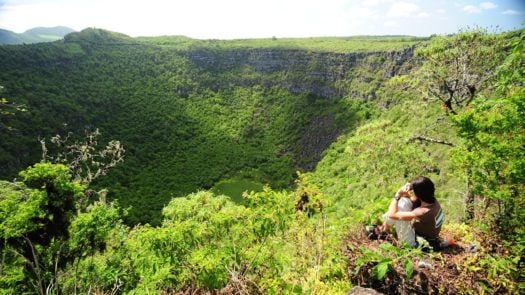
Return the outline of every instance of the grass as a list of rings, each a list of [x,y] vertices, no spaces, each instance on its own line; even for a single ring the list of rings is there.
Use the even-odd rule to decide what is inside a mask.
[[[231,178],[229,179],[222,180],[215,184],[211,190],[217,195],[225,195],[231,198],[231,200],[239,204],[243,202],[242,196],[244,192],[250,192],[252,191],[257,192],[261,192],[263,189],[263,184],[255,181],[246,179]]]
[[[176,47],[181,50],[185,50],[197,48],[203,48],[228,50],[256,48],[291,49],[304,50],[318,52],[328,52],[343,53],[363,51],[388,51],[397,50],[413,46],[419,43],[428,41],[428,37],[396,36],[365,36],[343,37],[326,37],[304,38],[271,38],[249,39],[221,40],[203,40],[193,39],[182,36],[162,36],[160,37],[139,37],[135,40],[145,43],[170,47]]]
[[[429,176],[435,183],[437,196],[446,213],[447,222],[459,222],[463,214],[462,200],[465,184],[455,176],[455,169],[450,161],[450,147],[436,144],[414,142],[410,144],[407,139],[420,134],[455,141],[455,131],[449,124],[441,123],[442,112],[439,107],[432,103],[414,103],[415,100],[408,100],[397,105],[386,111],[378,118],[365,123],[353,132],[342,136],[326,150],[323,158],[310,174],[313,183],[318,186],[323,194],[329,197],[330,203],[338,205],[327,208],[330,216],[336,219],[348,218],[347,223],[369,222],[385,212],[392,197],[399,186],[419,175]]]

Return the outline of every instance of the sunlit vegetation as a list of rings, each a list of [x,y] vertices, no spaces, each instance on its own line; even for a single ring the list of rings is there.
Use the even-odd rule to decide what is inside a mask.
[[[524,31],[493,35],[485,31],[470,31],[451,36],[423,39],[407,37],[377,37],[241,40],[194,40],[183,37],[130,38],[118,33],[89,29],[54,43],[22,46],[0,46],[0,85],[5,87],[2,104],[23,106],[24,110],[0,115],[0,160],[4,181],[0,181],[0,293],[74,294],[79,293],[116,294],[174,293],[271,294],[346,294],[353,285],[362,285],[393,294],[416,293],[466,294],[479,293],[521,293],[519,262],[524,249],[524,152],[523,148],[524,108]],[[450,252],[427,252],[384,241],[367,241],[362,226],[377,223],[398,186],[418,175],[428,175],[437,185],[437,197],[445,212],[444,237],[455,239],[456,247]],[[468,102],[455,105],[451,111],[430,78],[446,76],[453,69],[433,63],[454,55],[463,41],[486,54],[498,49],[487,69],[478,63],[468,75],[484,75],[483,84]],[[354,64],[344,69],[341,58],[363,48],[377,53],[357,53]],[[47,145],[45,153],[39,147],[57,134],[75,144]],[[102,145],[83,139],[95,133]],[[108,168],[95,181],[96,167]],[[403,62],[395,59],[403,54],[409,58]],[[299,62],[284,60],[301,57]]]
[[[345,129],[355,125],[360,116],[354,109],[362,108],[355,100],[325,97],[319,95],[350,91],[348,85],[334,85],[332,74],[317,62],[316,55],[306,55],[306,60],[287,64],[288,51],[281,51],[280,67],[261,71],[249,65],[223,62],[227,70],[207,65],[206,59],[220,60],[231,57],[231,51],[223,53],[163,48],[116,33],[92,29],[66,36],[65,41],[36,45],[0,47],[2,60],[0,79],[10,100],[27,106],[28,111],[14,118],[5,118],[13,131],[0,133],[2,152],[0,160],[6,168],[0,172],[5,177],[16,177],[16,171],[41,158],[38,140],[72,132],[72,137],[81,137],[86,129],[99,129],[104,139],[118,139],[127,148],[126,160],[96,186],[110,188],[108,198],[119,199],[124,208],[132,207],[126,219],[129,224],[144,223],[160,224],[160,210],[173,197],[183,196],[199,189],[209,189],[222,179],[238,177],[280,188],[291,187],[297,169],[311,169],[327,146]],[[364,97],[377,88],[389,69],[382,67],[394,61],[384,59],[382,63],[368,68],[367,72],[375,82],[375,87],[354,87],[351,92],[357,97]],[[252,62],[264,64],[268,60],[254,57]],[[361,67],[367,67],[370,57],[364,56]],[[305,71],[311,73],[309,78],[304,79]],[[300,52],[293,52],[297,58],[302,58]],[[354,84],[363,80],[353,77]]]
[[[211,50],[256,48],[291,49],[325,52],[345,53],[359,51],[385,51],[398,50],[427,42],[429,38],[425,37],[399,36],[367,36],[345,37],[328,37],[306,38],[276,38],[221,40],[205,40],[193,39],[182,36],[166,36],[164,37],[141,37],[136,39],[146,43],[177,48],[187,49],[194,48],[206,48]]]

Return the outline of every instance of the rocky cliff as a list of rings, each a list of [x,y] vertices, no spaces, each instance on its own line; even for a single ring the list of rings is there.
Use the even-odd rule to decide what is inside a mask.
[[[233,77],[232,83],[243,85],[249,85],[262,84],[268,87],[277,86],[282,87],[294,93],[304,93],[325,98],[331,98],[349,95],[359,98],[367,99],[368,93],[363,93],[349,85],[353,80],[357,79],[365,83],[378,79],[382,80],[400,74],[405,70],[413,56],[414,47],[408,47],[403,50],[383,52],[362,52],[342,53],[314,52],[301,50],[271,49],[243,49],[214,51],[209,49],[195,50],[184,53],[198,68],[215,73],[226,72],[237,72],[239,76]],[[365,72],[358,73],[360,69],[365,69]],[[262,75],[249,75],[255,72]]]
[[[228,77],[228,88],[236,85],[245,86],[261,85],[268,88],[275,87],[283,88],[293,93],[305,94],[313,99],[320,99],[337,100],[347,98],[365,101],[376,99],[376,92],[389,78],[406,72],[412,65],[414,47],[409,47],[399,51],[336,53],[286,49],[259,49],[213,50],[207,49],[187,51],[183,54],[198,68],[209,73],[211,77],[225,73],[235,73]],[[344,125],[337,124],[335,114],[322,112],[317,116],[309,118],[301,128],[301,134],[298,144],[300,148],[293,151],[295,164],[305,170],[312,170],[321,157],[322,153],[345,129]],[[212,78],[208,83],[212,88],[220,83]]]

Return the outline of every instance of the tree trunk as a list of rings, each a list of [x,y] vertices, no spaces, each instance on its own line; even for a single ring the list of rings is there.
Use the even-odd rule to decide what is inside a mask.
[[[444,105],[446,109],[448,112],[449,113],[454,114],[452,115],[457,115],[456,111],[453,108],[452,103],[452,99],[446,99],[448,100],[444,101]]]
[[[469,175],[467,175],[466,187],[465,204],[465,217],[466,221],[470,221],[474,219],[475,215],[474,210],[474,195],[472,191],[472,182]]]
[[[6,256],[7,248],[0,249],[2,250],[2,258],[0,264],[0,277],[4,276],[3,275],[3,270]]]

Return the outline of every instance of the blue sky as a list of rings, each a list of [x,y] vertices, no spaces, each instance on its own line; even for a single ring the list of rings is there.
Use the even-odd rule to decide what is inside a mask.
[[[52,26],[63,25],[78,30],[88,27],[95,27],[123,33],[132,36],[183,35],[190,37],[223,39],[242,38],[299,37],[369,35],[406,35],[423,36],[452,33],[468,26],[479,26],[497,28],[503,31],[522,28],[525,17],[525,0],[478,1],[474,0],[361,0],[169,0],[0,0],[0,28],[21,32],[36,26]]]

